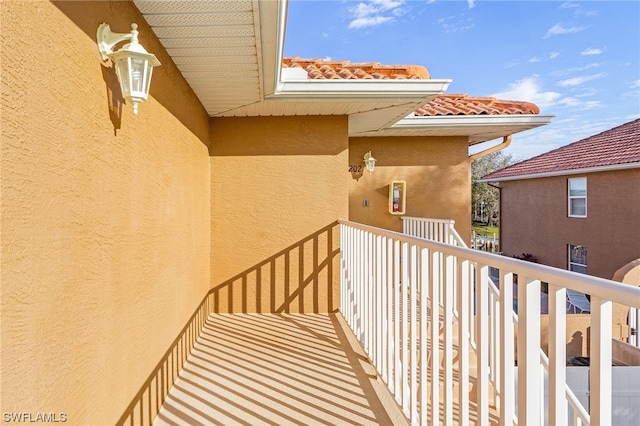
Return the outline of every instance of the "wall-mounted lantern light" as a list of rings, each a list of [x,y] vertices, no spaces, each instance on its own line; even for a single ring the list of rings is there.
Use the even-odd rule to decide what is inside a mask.
[[[371,151],[368,151],[364,156],[364,161],[366,168],[369,172],[371,174],[374,170],[376,161],[378,161],[371,155]]]
[[[147,100],[149,91],[153,67],[161,65],[155,55],[148,53],[138,41],[137,24],[131,24],[131,33],[113,33],[107,23],[101,23],[97,30],[97,43],[104,62],[109,58],[113,62],[121,88],[123,98],[132,104],[134,114],[138,113],[138,104]],[[113,48],[116,44],[129,39],[130,43],[125,44],[122,48],[114,52]]]

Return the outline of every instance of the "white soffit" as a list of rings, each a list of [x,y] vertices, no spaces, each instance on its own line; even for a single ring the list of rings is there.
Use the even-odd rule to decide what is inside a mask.
[[[549,124],[555,116],[521,114],[507,115],[473,115],[439,116],[418,116],[411,114],[397,122],[390,127],[377,132],[365,132],[358,135],[359,136],[468,136],[470,145],[480,143]]]
[[[213,1],[199,0],[177,1],[157,1],[133,0],[135,4],[202,103],[210,116],[218,115],[230,109],[262,101],[265,88],[263,78],[269,75],[262,66],[271,65],[271,77],[275,71],[277,27],[280,2],[274,1],[260,2],[251,0]],[[264,56],[273,58],[270,65],[260,59]],[[266,27],[260,24],[262,19],[270,21]],[[261,34],[264,28],[273,34]]]

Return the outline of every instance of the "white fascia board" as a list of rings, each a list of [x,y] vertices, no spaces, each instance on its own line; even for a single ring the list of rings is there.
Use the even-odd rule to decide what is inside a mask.
[[[482,183],[489,182],[497,182],[521,180],[570,175],[573,175],[620,170],[633,169],[640,168],[640,162],[636,162],[632,163],[627,163],[603,166],[565,170],[532,174],[520,175],[515,176],[491,179],[480,179],[476,181]]]
[[[533,127],[537,127],[549,124],[555,116],[551,116],[532,114],[494,115],[462,115],[440,116],[418,116],[411,114],[393,125],[391,129],[410,128],[440,128],[463,129],[469,126],[475,127],[482,126],[521,126],[525,125]],[[466,134],[462,131],[461,134]]]
[[[337,80],[288,80],[279,82],[273,95],[266,97],[270,100],[304,100],[315,101],[320,98],[324,99],[341,100],[348,102],[358,99],[386,99],[393,100],[395,105],[401,100],[416,101],[423,99],[428,99],[444,93],[452,80],[434,80],[430,79],[418,80]]]

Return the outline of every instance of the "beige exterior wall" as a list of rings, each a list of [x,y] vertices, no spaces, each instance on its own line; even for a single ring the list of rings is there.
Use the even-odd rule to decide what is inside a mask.
[[[115,424],[209,289],[209,162],[207,146],[209,131],[208,116],[130,2],[88,2],[2,1],[0,5],[2,94],[1,129],[1,317],[1,412],[64,413],[68,424]],[[141,105],[138,117],[132,114],[131,105],[122,105],[115,74],[102,64],[94,38],[100,22],[108,22],[114,31],[127,32],[132,22],[139,23],[141,43],[163,63],[154,72],[150,100]]]
[[[470,163],[468,159],[468,142],[466,137],[452,137],[430,138],[417,137],[407,138],[350,138],[349,165],[363,165],[363,155],[370,150],[377,160],[374,172],[352,173],[349,177],[349,220],[396,231],[402,232],[402,221],[399,216],[388,213],[389,185],[392,180],[406,180],[407,193],[406,204],[406,216],[456,220],[456,229],[465,241],[469,242],[471,234],[471,215],[470,204],[471,190]],[[368,207],[364,206],[364,199],[368,200]]]
[[[501,242],[504,253],[510,256],[528,252],[537,257],[540,263],[564,269],[568,266],[567,244],[587,246],[587,274],[611,279],[618,268],[640,257],[640,240],[638,236],[638,224],[640,220],[640,169],[635,169],[575,175],[587,177],[587,218],[570,218],[567,214],[567,176],[501,182]]]
[[[336,220],[348,216],[348,186],[347,159],[348,141],[346,117],[264,117],[260,118],[218,118],[211,121],[212,140],[211,153],[211,281],[214,294],[214,311],[221,312],[326,312],[338,309],[339,267],[338,259],[339,237]]]

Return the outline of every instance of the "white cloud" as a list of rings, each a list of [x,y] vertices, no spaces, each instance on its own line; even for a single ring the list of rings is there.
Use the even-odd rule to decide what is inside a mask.
[[[529,59],[528,62],[531,63],[543,62],[546,59],[552,60],[555,59],[560,56],[560,53],[558,52],[550,52],[552,53],[548,54],[548,58],[543,58],[536,56]]]
[[[366,2],[359,2],[356,6],[348,9],[354,19],[349,24],[348,29],[357,29],[380,25],[394,20],[394,16],[399,16],[405,13],[401,7],[404,3],[404,0],[369,0]]]
[[[568,69],[562,70],[558,70],[551,73],[551,75],[559,77],[573,74],[577,72],[581,72],[592,68],[596,68],[600,66],[602,64],[598,63],[591,63],[581,67],[570,68]]]
[[[556,104],[569,107],[576,109],[591,109],[600,107],[602,104],[598,101],[583,101],[579,99],[572,97],[567,97],[560,99]]]
[[[552,105],[561,97],[560,93],[550,91],[546,92],[542,91],[538,82],[535,77],[529,77],[510,84],[509,90],[491,95],[492,96],[500,99],[509,100],[527,101],[534,103],[540,107],[546,107]]]
[[[452,33],[464,31],[468,30],[474,27],[475,25],[470,17],[464,20],[456,20],[456,16],[450,16],[445,18],[441,18],[437,21],[442,27],[445,33]]]
[[[638,80],[632,81],[630,85],[630,88],[640,88],[640,79]]]
[[[589,48],[584,50],[580,53],[580,54],[584,56],[594,55],[598,55],[603,53],[603,50],[598,48]]]
[[[549,38],[556,35],[567,34],[579,32],[585,29],[587,27],[566,27],[561,24],[556,24],[548,30],[544,38]]]
[[[467,0],[469,9],[471,9],[475,7],[475,0]]]
[[[583,84],[587,82],[595,80],[606,76],[606,73],[600,73],[584,76],[573,77],[568,79],[562,80],[556,84],[562,87],[577,86]]]
[[[560,8],[563,9],[567,9],[580,7],[578,3],[574,3],[570,1],[568,1],[561,4]]]

